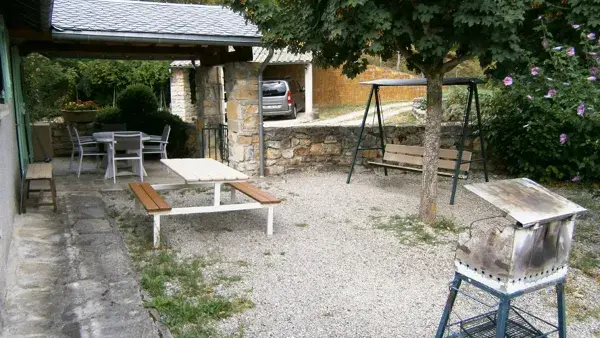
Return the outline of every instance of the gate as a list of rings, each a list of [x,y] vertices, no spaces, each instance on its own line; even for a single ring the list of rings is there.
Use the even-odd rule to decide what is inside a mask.
[[[229,163],[228,131],[227,125],[223,124],[217,124],[219,125],[206,127],[201,130],[201,158],[211,158],[224,163]]]

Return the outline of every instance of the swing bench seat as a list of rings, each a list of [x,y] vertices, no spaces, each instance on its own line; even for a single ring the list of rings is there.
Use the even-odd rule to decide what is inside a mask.
[[[369,161],[368,164],[393,169],[399,169],[417,171],[423,171],[423,161],[424,147],[393,144],[386,144],[384,154],[383,161],[379,162]],[[458,158],[458,151],[450,149],[440,149],[438,163],[438,175],[453,177],[457,158]],[[458,178],[467,179],[470,168],[472,153],[468,151],[463,151],[462,156],[462,162],[460,166]]]

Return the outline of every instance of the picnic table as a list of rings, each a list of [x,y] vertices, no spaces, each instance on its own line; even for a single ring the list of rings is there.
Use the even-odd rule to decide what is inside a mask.
[[[160,243],[160,216],[169,215],[206,213],[268,208],[267,229],[267,235],[272,235],[273,229],[273,205],[280,203],[278,199],[248,183],[249,176],[213,159],[202,158],[200,159],[161,159],[162,163],[184,180],[185,184],[156,184],[151,186],[147,183],[130,183],[131,189],[149,214],[154,215],[154,246],[158,247]],[[173,208],[161,197],[155,189],[159,190],[185,188],[201,184],[212,184],[214,188],[213,193],[213,206],[198,206]],[[223,184],[229,185],[231,192],[230,204],[221,204],[221,189]],[[240,191],[255,201],[253,202],[236,203],[236,191]]]

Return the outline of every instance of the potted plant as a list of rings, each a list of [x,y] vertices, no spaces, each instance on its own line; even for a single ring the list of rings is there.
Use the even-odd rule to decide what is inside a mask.
[[[69,102],[64,105],[62,110],[61,110],[63,118],[65,122],[72,122],[83,123],[92,122],[95,120],[98,108],[98,106],[95,102],[91,101],[84,101],[78,100],[74,102]]]

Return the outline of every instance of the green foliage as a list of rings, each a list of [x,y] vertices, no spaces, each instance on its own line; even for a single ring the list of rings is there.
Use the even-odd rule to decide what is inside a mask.
[[[511,175],[523,175],[542,180],[586,179],[591,180],[600,179],[600,141],[597,137],[600,133],[600,89],[593,75],[598,73],[598,62],[592,54],[600,51],[595,40],[589,40],[583,32],[573,29],[583,38],[579,45],[583,46],[581,52],[590,57],[584,58],[569,54],[570,47],[557,45],[547,37],[548,44],[547,49],[548,59],[531,59],[532,74],[514,76],[514,83],[499,90],[492,101],[490,115],[486,132],[494,157],[504,164]]]
[[[464,60],[479,56],[487,63],[518,58],[522,50],[520,28],[533,1],[491,0],[472,2],[449,0],[430,2],[390,2],[351,0],[347,1],[290,1],[276,2],[265,0],[231,0],[230,6],[258,25],[263,32],[263,38],[267,45],[279,48],[288,46],[295,51],[312,51],[316,62],[329,66],[342,66],[345,74],[352,76],[365,70],[367,61],[362,55],[380,55],[385,60],[395,57],[399,51],[411,69],[417,68],[426,74],[441,74],[453,68]]]
[[[45,117],[51,117],[60,115],[60,109],[66,102],[70,101],[75,90],[75,86],[77,74],[73,68],[66,67],[39,54],[32,54],[23,60],[24,100],[31,120],[35,121]]]
[[[168,101],[168,88],[170,76],[167,61],[133,61],[57,59],[51,60],[41,55],[33,53],[23,59],[23,71],[25,99],[28,111],[34,121],[40,119],[59,115],[61,107],[68,101],[83,100],[92,100],[103,106],[115,104],[116,94],[131,84],[143,84],[149,86],[155,93],[161,97],[161,106],[166,106]]]
[[[147,115],[155,113],[158,109],[158,104],[157,99],[151,88],[145,85],[140,84],[129,86],[122,92],[118,95],[117,101],[117,105],[122,112],[127,122],[134,121],[145,118]]]
[[[125,123],[128,130],[137,130],[142,131],[148,134],[161,135],[165,125],[171,125],[171,130],[167,149],[171,157],[186,157],[190,156],[189,151],[186,146],[190,132],[195,129],[190,125],[183,121],[180,117],[165,111],[157,111],[158,107],[156,97],[148,86],[140,85],[132,85],[119,94],[118,103],[118,108],[108,107],[103,108],[97,115],[96,122],[109,124],[116,123]]]

